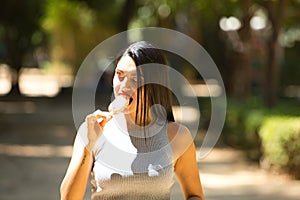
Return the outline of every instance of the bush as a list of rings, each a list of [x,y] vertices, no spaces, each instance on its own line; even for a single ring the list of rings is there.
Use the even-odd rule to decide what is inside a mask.
[[[227,145],[243,150],[246,154],[249,159],[256,161],[260,160],[261,154],[261,150],[260,139],[258,135],[258,131],[265,116],[266,112],[263,107],[256,102],[250,102],[243,104],[239,102],[234,101],[230,100],[228,104],[227,114],[224,128],[222,138]]]
[[[226,119],[223,131],[221,138],[227,145],[243,150],[246,154],[248,158],[255,161],[259,161],[262,155],[261,143],[261,139],[258,133],[265,119],[274,116],[286,115],[291,116],[300,116],[299,104],[296,102],[287,102],[289,101],[282,102],[277,106],[272,109],[268,109],[263,106],[262,102],[256,99],[252,99],[252,100],[244,103],[236,101],[233,99],[229,99]]]
[[[262,146],[265,159],[269,162],[271,166],[278,168],[287,172],[292,175],[296,178],[300,179],[300,117],[293,117],[283,116],[281,117],[270,117],[266,118],[259,131],[260,136],[262,141]]]

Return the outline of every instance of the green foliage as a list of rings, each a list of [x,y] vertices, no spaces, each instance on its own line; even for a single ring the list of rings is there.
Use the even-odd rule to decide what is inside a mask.
[[[285,55],[286,59],[282,66],[281,71],[281,85],[285,86],[294,85],[300,85],[300,78],[299,80],[300,69],[299,65],[300,65],[299,53],[300,49],[300,43],[299,41],[294,43],[296,44],[291,48],[287,48],[285,51]],[[298,31],[297,33],[300,34],[300,25],[296,30],[295,28],[295,32]]]
[[[228,103],[228,108],[226,121],[221,138],[226,144],[245,151],[246,155],[251,159],[257,161],[263,158],[272,166],[276,169],[281,169],[299,179],[300,175],[300,117],[299,102],[283,101],[277,106],[272,109],[265,108],[261,102],[257,100],[253,100],[245,103],[239,102],[229,98]]]
[[[117,29],[117,13],[119,13],[120,3],[116,4],[109,4],[103,1],[94,1],[90,0],[86,1],[56,0],[48,0],[46,6],[46,11],[42,23],[43,27],[47,32],[51,39],[50,50],[51,59],[53,63],[61,63],[62,65],[69,66],[72,70],[75,73],[86,56],[94,47],[107,38],[116,33]]]
[[[260,137],[258,133],[266,118],[273,116],[279,116],[283,115],[290,116],[300,116],[300,110],[298,109],[299,105],[297,103],[287,102],[282,103],[272,109],[268,109],[263,106],[263,103],[257,100],[253,100],[244,103],[236,101],[233,99],[229,99],[226,119],[223,131],[222,136],[221,136],[225,143],[236,148],[244,150],[249,158],[257,161],[261,158],[262,154],[261,147],[261,141]]]
[[[260,144],[258,140],[257,134],[257,130],[259,127],[265,115],[264,111],[261,107],[259,103],[253,101],[253,102],[246,103],[244,104],[231,99],[228,102],[228,106],[227,113],[224,130],[223,138],[227,144],[238,148],[243,149],[248,151],[249,155],[252,159],[257,159],[260,155],[254,156],[252,151],[256,151],[260,148]]]
[[[76,27],[80,29],[85,29],[92,28],[94,18],[94,14],[86,5],[82,3],[80,4],[76,2],[61,0],[53,0],[47,2],[47,8],[44,22],[43,23],[43,27],[47,30],[51,30],[57,28],[66,29],[66,30],[75,28]]]
[[[45,0],[28,0],[24,1],[12,0],[5,0],[1,1],[0,12],[0,62],[5,62],[14,68],[18,70],[24,65],[32,65],[32,59],[30,59],[30,62],[26,62],[26,56],[34,51],[34,49],[46,43],[45,34],[42,29],[39,23],[44,11],[44,6]]]
[[[297,178],[300,178],[300,121],[300,117],[292,117],[282,116],[280,117],[268,117],[263,124],[259,132],[260,138],[261,136],[264,155],[271,165],[275,166],[286,171]]]

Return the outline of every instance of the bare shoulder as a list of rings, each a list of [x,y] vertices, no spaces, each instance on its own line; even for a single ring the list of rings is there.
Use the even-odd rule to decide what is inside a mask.
[[[168,133],[169,139],[173,140],[174,139],[178,137],[181,139],[186,139],[191,138],[191,134],[189,130],[186,126],[176,122],[172,122],[168,123]]]
[[[168,124],[168,135],[169,141],[171,145],[175,158],[179,158],[185,151],[193,142],[193,139],[191,134],[188,128],[185,126],[179,123],[175,122],[171,122],[169,123]]]

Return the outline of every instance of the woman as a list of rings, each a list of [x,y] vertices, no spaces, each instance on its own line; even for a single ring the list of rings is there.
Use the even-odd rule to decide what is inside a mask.
[[[157,67],[152,63],[166,65],[166,61],[161,51],[146,42],[142,41],[130,45],[117,60],[117,65],[113,81],[114,93],[116,97],[123,97],[129,101],[122,113],[113,115],[107,112],[97,111],[87,117],[85,122],[79,128],[74,144],[73,154],[66,174],[61,185],[61,199],[82,199],[85,193],[86,186],[91,173],[92,175],[92,183],[94,187],[91,199],[170,199],[170,189],[174,181],[173,176],[175,174],[183,192],[185,200],[204,200],[203,193],[196,161],[195,147],[189,129],[175,122],[172,111],[171,93],[168,87],[168,77],[166,68]]]

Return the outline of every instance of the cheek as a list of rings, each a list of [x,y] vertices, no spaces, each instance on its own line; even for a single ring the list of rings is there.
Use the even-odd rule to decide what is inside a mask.
[[[117,94],[120,88],[120,82],[116,76],[114,76],[113,81],[113,85],[114,93]]]

